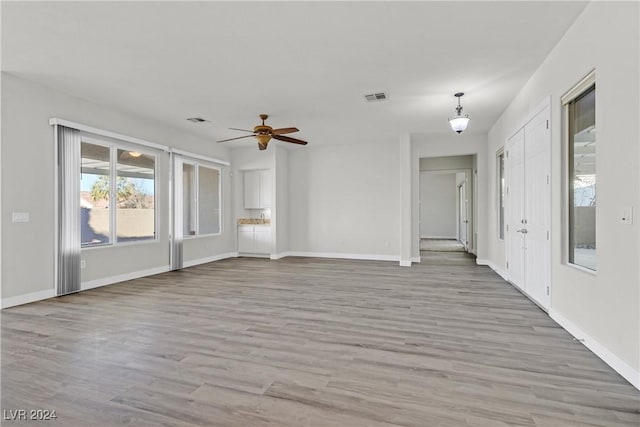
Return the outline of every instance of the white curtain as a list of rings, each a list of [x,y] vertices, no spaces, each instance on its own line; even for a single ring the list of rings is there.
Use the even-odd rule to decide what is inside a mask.
[[[80,291],[80,251],[81,247],[80,208],[81,146],[79,131],[74,129],[58,125],[56,127],[58,151],[58,249],[56,294],[58,296]]]

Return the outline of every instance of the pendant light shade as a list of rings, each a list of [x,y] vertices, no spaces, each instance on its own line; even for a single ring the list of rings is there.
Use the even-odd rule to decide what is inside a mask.
[[[458,98],[458,106],[456,107],[456,111],[457,115],[453,118],[449,118],[449,122],[453,131],[457,132],[459,134],[463,132],[467,127],[470,120],[468,115],[462,115],[462,111],[463,107],[460,104],[460,98],[465,94],[461,92],[453,95]]]

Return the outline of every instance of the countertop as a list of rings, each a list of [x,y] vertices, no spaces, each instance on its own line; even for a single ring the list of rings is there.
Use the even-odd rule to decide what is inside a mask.
[[[268,225],[272,224],[270,219],[265,219],[245,218],[241,218],[237,219],[237,224],[240,225]]]

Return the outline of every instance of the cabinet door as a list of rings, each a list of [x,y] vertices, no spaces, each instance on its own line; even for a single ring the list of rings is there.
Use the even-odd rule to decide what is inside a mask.
[[[257,209],[261,208],[260,203],[261,203],[260,196],[260,171],[245,171],[243,175],[244,181],[244,209]]]
[[[247,253],[251,253],[255,251],[254,230],[254,226],[239,226],[238,229],[238,252]]]
[[[260,173],[260,208],[271,208],[272,205],[271,200],[271,182],[272,184],[271,175],[271,170],[261,170]]]
[[[269,254],[271,251],[271,232],[270,227],[266,226],[255,226],[255,253]]]

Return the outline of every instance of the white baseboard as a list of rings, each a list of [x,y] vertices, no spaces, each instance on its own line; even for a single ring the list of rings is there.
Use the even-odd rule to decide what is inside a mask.
[[[299,252],[293,251],[291,252],[286,252],[287,256],[313,257],[320,258],[329,258],[346,259],[365,260],[388,261],[398,261],[400,260],[399,256],[393,255],[367,254],[339,253],[310,252]]]
[[[271,260],[276,260],[284,258],[288,256],[290,256],[290,252],[284,252],[276,254],[271,254],[270,257]]]
[[[257,258],[271,259],[271,257],[269,254],[263,253],[238,253],[239,258],[240,257],[244,257]]]
[[[401,260],[399,261],[399,265],[402,267],[411,267],[412,263],[412,259],[408,259],[410,260]]]
[[[183,262],[183,268],[186,268],[206,263],[217,261],[224,259],[238,257],[238,252],[230,252],[228,253],[220,254],[209,257],[186,261]]]
[[[160,267],[127,273],[93,280],[81,283],[81,291],[87,290],[116,283],[162,273],[170,271],[170,265]]]
[[[54,289],[49,289],[47,290],[39,291],[17,296],[13,297],[6,298],[2,298],[1,303],[1,309],[12,307],[29,303],[46,299],[54,297],[55,293]]]
[[[489,260],[476,258],[476,264],[479,265],[484,265],[489,267],[506,281],[508,281],[507,275],[505,271],[497,266],[496,264]]]
[[[640,390],[640,372],[635,369],[622,360],[592,337],[587,334],[569,320],[556,311],[552,307],[548,311],[548,315],[562,327],[590,350],[635,387]],[[484,259],[476,259],[477,265],[486,265],[508,282],[506,271],[499,268],[492,262]],[[533,299],[525,293],[525,295],[535,303]],[[522,293],[522,290],[511,284]]]
[[[81,291],[92,289],[116,283],[162,273],[170,271],[170,265],[118,275],[88,281],[81,283]],[[0,303],[2,308],[6,308],[51,298],[55,296],[55,289],[50,289],[17,296],[8,298],[3,298]],[[188,267],[205,263],[238,256],[238,253],[232,252],[195,260],[188,261],[184,263],[184,267]]]
[[[569,320],[551,308],[549,312],[550,317],[566,330],[590,350],[624,378],[632,384],[635,388],[640,390],[640,372],[635,369],[622,360],[592,337],[587,334]]]
[[[411,260],[412,263],[420,263],[421,261],[421,257],[419,256],[417,257],[412,257]]]

